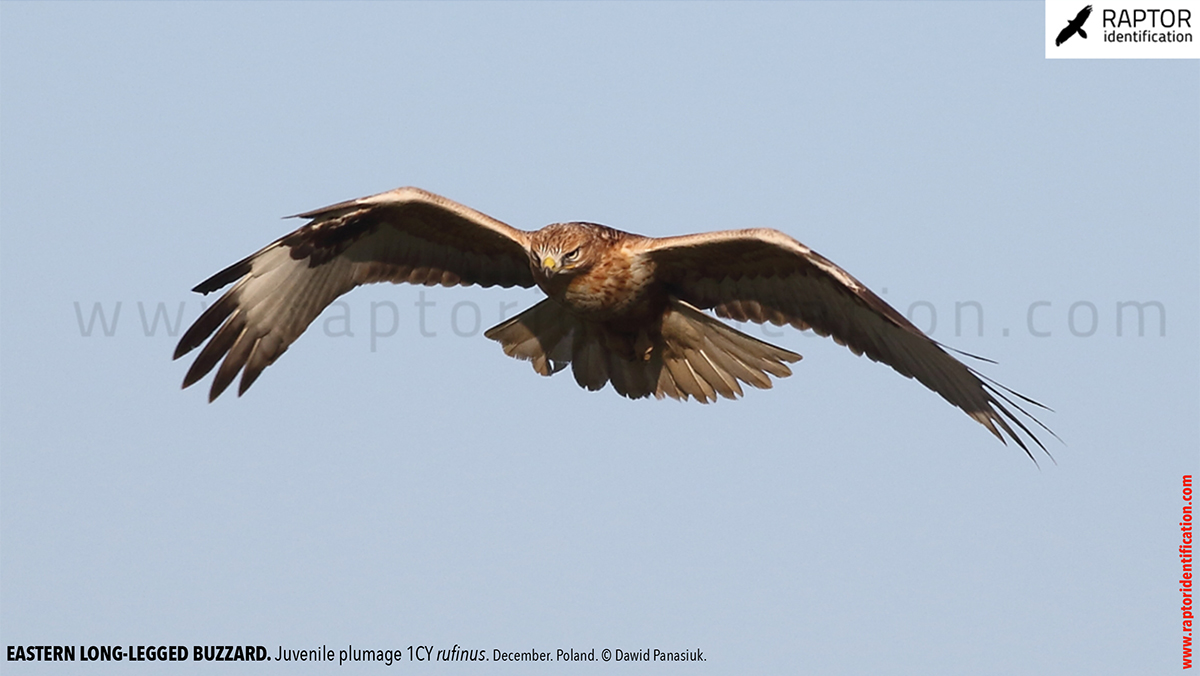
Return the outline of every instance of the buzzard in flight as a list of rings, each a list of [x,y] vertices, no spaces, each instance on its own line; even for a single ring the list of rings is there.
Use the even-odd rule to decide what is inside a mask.
[[[329,304],[358,285],[379,282],[423,284],[538,287],[549,297],[486,332],[509,356],[530,361],[536,372],[547,377],[570,365],[578,385],[596,391],[610,383],[619,394],[635,399],[650,396],[707,402],[742,395],[742,384],[770,389],[770,376],[787,377],[800,355],[748,336],[702,311],[713,310],[719,317],[810,329],[924,384],[1005,441],[1005,434],[1033,457],[1014,426],[1045,451],[1045,447],[1013,413],[1019,411],[1044,428],[1007,394],[1040,405],[987,379],[960,362],[847,272],[787,235],[770,229],[736,230],[660,238],[638,236],[593,223],[556,223],[532,232],[516,229],[454,201],[416,188],[406,187],[297,215],[310,222],[199,284],[193,290],[205,294],[233,284],[183,335],[173,355],[177,359],[207,342],[183,379],[185,389],[217,367],[208,398],[216,399],[241,372],[238,394],[243,394]]]
[[[1070,21],[1066,27],[1062,29],[1056,38],[1056,46],[1060,46],[1077,32],[1082,38],[1086,39],[1087,35],[1082,27],[1092,12],[1092,5],[1087,5],[1078,13],[1074,19]]]

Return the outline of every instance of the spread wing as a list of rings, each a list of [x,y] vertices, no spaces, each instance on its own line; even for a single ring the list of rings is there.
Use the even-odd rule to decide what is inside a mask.
[[[1087,5],[1079,12],[1072,23],[1077,27],[1081,27],[1086,21],[1093,10],[1092,5]]]
[[[203,377],[223,359],[211,386],[210,401],[220,395],[241,371],[239,395],[296,340],[325,307],[356,286],[376,282],[411,283],[429,285],[534,286],[527,253],[528,234],[446,198],[414,188],[400,188],[393,191],[337,204],[296,216],[311,219],[309,223],[201,283],[192,290],[206,294],[233,283],[233,287],[207,309],[183,335],[173,356],[177,360],[210,338],[183,379],[185,389]]]
[[[989,429],[1003,442],[1006,434],[1033,458],[1014,425],[1045,451],[1045,447],[1012,412],[1020,412],[1050,432],[1005,393],[1037,406],[1041,405],[985,378],[955,358],[855,278],[831,262],[790,237],[775,230],[755,229],[643,240],[640,253],[654,263],[655,277],[675,296],[702,309],[713,309],[718,316],[740,321],[769,322],[778,325],[787,324],[828,336],[857,354],[888,365],[903,375],[916,379]]]

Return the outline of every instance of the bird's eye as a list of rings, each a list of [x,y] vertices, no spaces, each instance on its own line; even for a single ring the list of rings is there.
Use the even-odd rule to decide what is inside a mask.
[[[563,259],[564,262],[574,262],[578,257],[580,253],[580,248],[576,248],[564,256]]]

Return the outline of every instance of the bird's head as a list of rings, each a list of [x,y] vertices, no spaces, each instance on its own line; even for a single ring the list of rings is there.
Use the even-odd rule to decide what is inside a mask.
[[[601,252],[595,230],[601,227],[586,223],[557,223],[545,227],[533,234],[529,251],[532,269],[540,278],[547,279],[560,275],[572,276],[586,270],[596,263]]]

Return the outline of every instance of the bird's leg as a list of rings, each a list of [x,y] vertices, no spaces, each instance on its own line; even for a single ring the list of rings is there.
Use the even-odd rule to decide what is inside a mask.
[[[654,344],[646,331],[643,329],[638,332],[637,337],[633,345],[634,354],[643,361],[648,361],[651,357]]]

